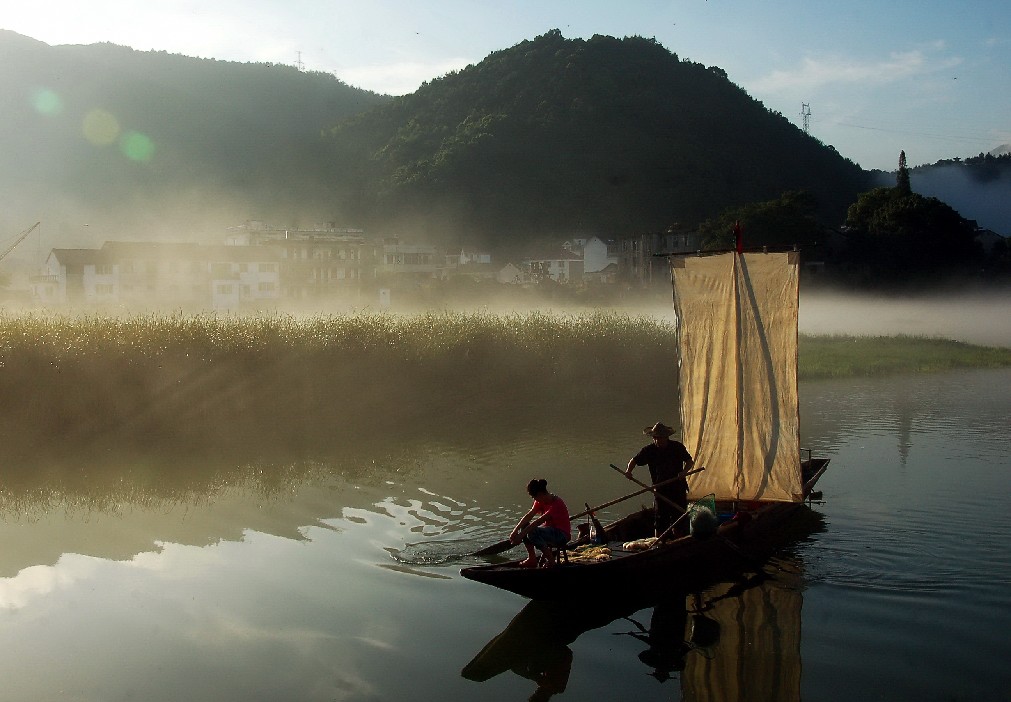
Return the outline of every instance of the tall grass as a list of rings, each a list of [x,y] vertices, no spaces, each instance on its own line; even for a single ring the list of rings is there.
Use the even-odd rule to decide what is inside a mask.
[[[8,450],[78,442],[90,445],[136,440],[154,448],[162,444],[199,451],[258,441],[283,451],[287,445],[342,432],[438,422],[438,413],[464,400],[474,413],[517,401],[536,406],[557,405],[572,397],[601,397],[616,389],[648,385],[660,361],[669,374],[671,327],[646,318],[601,314],[583,316],[507,315],[433,313],[415,316],[371,315],[292,317],[143,316],[134,318],[23,316],[0,317],[0,389],[5,399],[3,428]]]
[[[269,447],[279,453],[338,433],[381,432],[407,426],[436,432],[447,420],[472,422],[479,431],[483,413],[492,416],[504,406],[523,409],[533,421],[564,422],[565,408],[574,402],[607,404],[676,393],[673,326],[652,317],[602,313],[578,315],[429,313],[412,316],[385,315],[228,317],[167,315],[129,317],[26,315],[0,316],[0,391],[3,395],[0,434],[6,454],[44,450],[61,445],[112,450],[134,441],[142,448],[204,451],[256,445]],[[1011,365],[1011,351],[925,338],[801,337],[800,375],[805,378]]]
[[[20,505],[114,505],[117,500],[187,500],[241,483],[265,492],[284,490],[289,471],[301,474],[318,456],[328,465],[367,466],[392,452],[410,456],[412,437],[441,438],[484,451],[499,432],[532,429],[577,440],[582,427],[572,417],[607,417],[611,408],[675,414],[676,370],[673,326],[652,317],[604,313],[577,315],[428,313],[415,316],[384,315],[231,317],[164,315],[129,317],[26,315],[0,315],[0,467],[0,506],[18,511]],[[804,337],[800,341],[800,375],[813,378],[1011,365],[1011,349],[984,348],[943,340],[907,337]]]

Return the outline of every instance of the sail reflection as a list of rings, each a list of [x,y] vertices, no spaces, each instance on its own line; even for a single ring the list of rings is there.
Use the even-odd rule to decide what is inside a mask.
[[[709,645],[705,655],[689,657],[681,674],[682,699],[694,702],[706,702],[712,700],[773,700],[789,701],[801,699],[801,620],[802,596],[799,573],[786,578],[774,577],[754,587],[723,583],[707,590],[702,600],[700,616],[705,617],[710,629],[718,632],[718,639]]]

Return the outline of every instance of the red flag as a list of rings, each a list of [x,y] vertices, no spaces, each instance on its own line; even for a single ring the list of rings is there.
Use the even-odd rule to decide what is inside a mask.
[[[735,243],[736,251],[739,255],[743,253],[743,244],[742,229],[739,223],[739,221],[735,221],[733,230],[735,238]]]

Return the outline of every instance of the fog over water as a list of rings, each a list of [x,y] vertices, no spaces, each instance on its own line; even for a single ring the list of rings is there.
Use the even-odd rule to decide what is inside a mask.
[[[907,296],[816,290],[802,290],[800,298],[799,329],[801,334],[817,335],[888,336],[902,335],[949,339],[984,346],[1011,347],[1011,288],[998,290],[959,293],[950,291]],[[658,290],[655,296],[621,304],[600,307],[557,304],[545,301],[542,307],[525,300],[512,305],[502,302],[492,305],[462,305],[452,308],[471,312],[480,310],[499,313],[539,311],[563,314],[585,313],[597,309],[612,309],[620,314],[652,316],[674,322],[674,316],[670,297]]]
[[[864,336],[901,335],[936,337],[989,346],[1011,347],[1011,289],[998,292],[956,294],[946,293],[913,297],[882,296],[813,292],[800,295],[800,332],[806,334],[840,334]]]

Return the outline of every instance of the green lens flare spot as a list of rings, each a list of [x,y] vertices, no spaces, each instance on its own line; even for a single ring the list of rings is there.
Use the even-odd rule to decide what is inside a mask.
[[[32,104],[35,110],[41,114],[46,115],[53,115],[60,114],[63,110],[63,102],[59,95],[47,88],[38,88],[33,91],[31,98]]]
[[[126,157],[133,161],[144,162],[150,161],[154,154],[155,148],[154,142],[146,135],[138,132],[131,131],[124,134],[120,139],[119,145],[122,152]]]
[[[114,143],[119,135],[120,127],[116,118],[109,112],[99,109],[94,109],[86,113],[83,124],[83,130],[85,138],[94,145],[101,146],[106,146]]]

